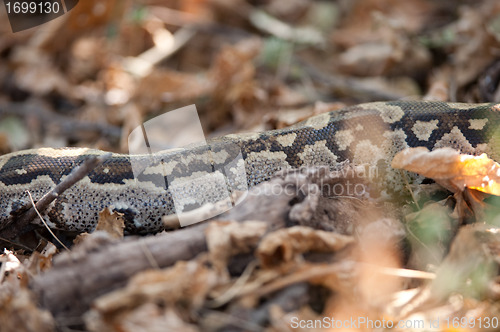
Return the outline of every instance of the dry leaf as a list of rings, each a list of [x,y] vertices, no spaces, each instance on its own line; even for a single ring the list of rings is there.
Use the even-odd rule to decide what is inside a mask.
[[[108,233],[111,238],[118,239],[123,238],[123,233],[125,226],[124,217],[123,219],[123,214],[115,211],[113,212],[108,208],[102,210],[99,214],[98,224],[97,225],[95,231],[104,231]]]
[[[333,38],[336,43],[343,47],[348,48],[360,43],[378,41],[383,38],[393,37],[391,35],[419,31],[427,24],[435,5],[432,2],[419,0],[402,1],[392,0],[367,0],[354,2],[351,9],[343,20],[343,26],[339,29],[333,30]],[[381,12],[386,18],[386,22],[383,27],[387,26],[392,29],[381,29],[381,26],[376,24],[375,20]]]
[[[178,331],[195,332],[200,330],[195,326],[187,323],[180,317],[176,310],[170,309],[164,310],[158,306],[152,303],[147,303],[132,311],[119,320],[118,324],[110,324],[107,319],[102,319],[94,310],[85,316],[86,326],[89,330],[94,332],[105,331],[127,332],[144,331],[154,332],[173,331]]]
[[[206,231],[207,242],[207,246],[211,255],[212,262],[217,269],[221,271],[226,268],[229,258],[234,255],[241,253],[247,253],[256,246],[258,242],[267,230],[269,224],[261,221],[249,221],[241,223],[237,222],[212,222],[208,227]]]
[[[30,272],[34,275],[38,274],[42,271],[49,270],[52,266],[52,261],[53,257],[58,251],[56,247],[53,243],[49,242],[45,245],[41,252],[35,251],[31,256],[26,264]]]
[[[26,66],[19,69],[15,75],[16,83],[21,87],[31,92],[36,95],[46,95],[51,92],[56,91],[63,95],[71,95],[68,91],[69,84],[63,75],[54,68],[32,65],[34,66]]]
[[[197,74],[193,74],[165,69],[161,68],[157,68],[139,82],[136,92],[135,97],[139,100],[139,104],[147,108],[153,108],[158,107],[163,102],[172,103],[178,101],[185,102],[185,100],[200,98],[209,95],[212,91],[214,84],[203,75]]]
[[[77,39],[71,47],[71,57],[69,58],[68,71],[68,75],[74,80],[80,82],[90,77],[92,77],[98,73],[101,68],[106,66],[106,61],[109,61],[108,57],[110,53],[106,46],[103,39],[93,36],[91,37],[84,37]]]
[[[344,22],[344,26],[333,33],[334,42],[348,48],[339,56],[336,64],[341,72],[358,76],[378,76],[384,74],[396,75],[409,74],[413,76],[430,67],[431,61],[431,56],[427,49],[409,37],[409,31],[417,31],[422,28],[428,19],[428,15],[433,6],[420,0],[404,1],[405,2],[391,0],[383,2],[378,0],[359,1]]]
[[[482,6],[482,10],[480,11],[471,7],[463,7],[459,12],[460,18],[448,27],[450,33],[454,36],[452,45],[449,45],[454,49],[447,52],[453,52],[453,75],[455,84],[460,88],[474,81],[497,56],[492,50],[499,47],[499,42],[491,32],[487,30],[487,22],[491,21],[497,16],[500,9],[498,2],[492,1],[485,1]]]
[[[391,164],[393,168],[402,169],[418,173],[426,177],[433,179],[438,183],[455,193],[463,191],[465,187],[486,193],[496,195],[500,195],[500,165],[492,160],[485,154],[478,156],[474,156],[462,154],[455,150],[450,148],[442,148],[429,152],[425,147],[418,147],[403,150],[396,154]]]
[[[105,95],[105,100],[106,104],[111,105],[122,105],[127,103],[134,94],[136,88],[141,88],[142,86],[137,87],[133,77],[120,66],[115,64],[114,66],[110,66],[104,70],[101,71],[102,80],[105,85],[106,92]]]
[[[77,245],[83,243],[88,239],[91,238],[90,233],[84,232],[85,233],[78,234],[73,241],[73,245]]]
[[[452,292],[462,288],[471,287],[472,295],[485,295],[489,282],[492,282],[498,271],[500,248],[500,230],[492,225],[482,224],[478,223],[462,227],[453,241],[448,255],[436,273],[436,277],[431,286],[431,292],[435,298],[444,297],[448,295]]]
[[[269,113],[266,117],[266,122],[271,124],[271,128],[281,129],[292,125],[305,120],[311,117],[319,114],[338,110],[347,107],[344,103],[335,102],[331,103],[325,103],[318,100],[314,105],[310,106],[289,109],[283,110],[281,109],[273,113]],[[278,101],[277,104],[281,104]]]
[[[32,293],[28,289],[28,272],[26,268],[11,251],[5,250],[4,254],[0,255],[0,261],[2,264],[0,268],[0,331],[18,331],[22,332],[41,331],[51,331],[55,328],[53,318],[48,311],[40,310],[37,306]]]
[[[4,253],[0,255],[0,263],[2,264],[0,267],[0,283],[3,283],[4,281],[12,278],[17,279],[21,275],[26,274],[24,267],[16,256],[12,251],[4,248]]]
[[[172,267],[164,270],[152,270],[139,273],[132,278],[128,284],[127,287],[105,295],[97,299],[94,303],[94,309],[101,315],[106,316],[108,320],[116,319],[136,308],[146,303],[160,303],[165,307],[181,303],[185,307],[199,308],[204,301],[207,293],[217,284],[219,279],[216,273],[208,268],[202,263],[195,261],[184,262],[180,261]]]
[[[328,252],[335,252],[354,242],[353,237],[325,231],[317,230],[303,226],[296,226],[290,228],[278,230],[266,236],[261,242],[256,252],[263,266],[270,267],[280,262],[289,262],[293,260],[302,253],[311,251]]]
[[[36,304],[30,291],[24,288],[16,289],[3,285],[1,288],[0,305],[0,330],[5,331],[33,332],[36,331],[54,331],[54,321],[52,315],[47,311],[39,309]]]
[[[214,85],[211,108],[219,109],[220,114],[229,110],[251,111],[255,109],[259,101],[265,93],[259,89],[256,79],[256,69],[253,60],[259,53],[262,47],[261,40],[252,38],[243,40],[234,45],[228,45],[223,47],[214,60],[208,75],[210,80]],[[249,121],[247,116],[245,119],[241,119],[239,125]],[[224,114],[217,115],[223,119]],[[211,122],[215,123],[215,119],[211,119]]]

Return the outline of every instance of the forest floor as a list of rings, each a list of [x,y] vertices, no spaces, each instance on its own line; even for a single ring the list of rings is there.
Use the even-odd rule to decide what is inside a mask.
[[[398,202],[348,195],[328,197],[312,190],[323,184],[347,184],[356,166],[343,164],[337,169],[310,168],[286,172],[251,190],[260,191],[235,208],[205,223],[144,237],[124,236],[118,213],[101,212],[99,231],[74,238],[58,233],[59,241],[41,229],[14,239],[3,239],[5,250],[0,257],[0,331],[263,331],[303,331],[329,329],[471,331],[500,329],[500,219],[498,212],[498,164],[485,158],[444,154],[436,155],[415,154],[398,167],[423,174],[436,182],[413,188]],[[39,27],[12,33],[5,10],[0,12],[0,155],[31,148],[77,146],[128,154],[128,135],[147,121],[177,108],[195,104],[206,137],[284,128],[315,115],[370,101],[419,100],[475,103],[500,102],[500,2],[495,0],[404,0],[315,1],[311,0],[191,0],[187,1],[127,0],[84,0],[66,14]],[[444,180],[435,172],[425,173],[421,165],[448,170],[449,176]],[[478,191],[477,179],[491,178],[490,186]],[[273,186],[296,188],[294,193],[268,191]],[[71,249],[65,250],[58,241],[65,242]]]

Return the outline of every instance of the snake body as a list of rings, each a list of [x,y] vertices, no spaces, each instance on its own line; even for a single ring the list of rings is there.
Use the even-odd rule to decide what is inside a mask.
[[[134,155],[114,154],[54,201],[43,214],[49,225],[56,229],[81,232],[94,230],[100,210],[107,207],[124,214],[127,232],[132,233],[157,232],[163,228],[162,216],[175,213],[177,209],[219,200],[218,191],[227,194],[227,189],[244,190],[269,179],[281,169],[313,165],[334,165],[346,160],[356,164],[368,164],[387,169],[394,154],[407,147],[425,146],[430,149],[448,146],[470,154],[488,153],[495,160],[500,160],[500,104],[467,104],[436,102],[396,101],[363,104],[315,116],[288,128],[255,134],[228,135],[212,141],[205,145],[172,152],[160,152],[150,155]],[[11,153],[0,157],[0,225],[16,217],[29,203],[26,191],[29,190],[36,201],[68,175],[71,171],[91,156],[105,154],[99,150],[76,148],[42,148]],[[397,190],[400,185],[393,172],[383,172],[386,185]]]

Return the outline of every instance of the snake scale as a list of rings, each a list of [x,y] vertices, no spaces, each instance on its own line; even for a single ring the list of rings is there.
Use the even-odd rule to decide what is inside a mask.
[[[149,156],[114,154],[80,181],[62,194],[43,213],[48,225],[56,229],[81,232],[94,230],[100,211],[107,206],[125,215],[127,233],[141,233],[156,232],[162,229],[162,216],[175,213],[176,209],[172,196],[173,184],[185,199],[184,208],[193,203],[202,204],[219,197],[206,197],[207,190],[216,194],[220,182],[210,180],[210,175],[222,174],[226,184],[231,184],[232,188],[244,190],[269,179],[279,170],[290,167],[295,168],[308,165],[334,165],[346,160],[356,164],[369,164],[388,169],[394,154],[407,147],[425,146],[430,149],[448,146],[470,154],[487,153],[498,162],[500,149],[500,104],[469,104],[414,101],[394,101],[363,104],[315,116],[288,128],[253,134],[230,135],[209,141],[208,145],[195,147],[181,151],[158,153]],[[36,201],[90,156],[103,154],[104,151],[80,148],[41,148],[11,153],[0,157],[0,225],[14,218],[29,202],[26,190],[30,191]],[[397,190],[399,184],[393,172],[384,172],[384,184]],[[244,174],[235,174],[235,160],[244,166]],[[134,176],[133,165],[141,171]],[[165,180],[159,185],[157,179]],[[219,172],[222,168],[228,172]]]

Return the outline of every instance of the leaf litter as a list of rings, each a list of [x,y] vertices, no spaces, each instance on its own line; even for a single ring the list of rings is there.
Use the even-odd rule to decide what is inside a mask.
[[[160,234],[143,239],[124,237],[119,215],[104,213],[100,219],[105,228],[75,242],[70,253],[58,253],[46,234],[36,233],[21,237],[18,243],[4,245],[17,250],[3,253],[0,292],[1,330],[38,331],[72,328],[94,331],[237,330],[291,330],[299,320],[307,331],[319,320],[334,317],[337,323],[359,318],[380,322],[442,322],[436,330],[477,330],[478,325],[499,316],[499,253],[498,164],[484,156],[471,156],[448,148],[430,152],[414,148],[396,155],[393,165],[422,175],[435,183],[409,184],[408,198],[397,202],[381,201],[380,196],[340,196],[316,189],[357,180],[323,169],[309,169],[281,174],[271,181],[294,186],[296,194],[271,195],[269,184],[260,185],[261,195],[211,222],[207,229],[176,230],[171,237]],[[5,153],[31,147],[77,145],[127,153],[126,137],[135,127],[165,110],[196,103],[207,131],[215,135],[231,132],[283,128],[310,116],[364,101],[407,98],[448,101],[483,102],[500,100],[498,55],[500,7],[498,1],[462,1],[376,0],[324,2],[304,0],[286,1],[191,1],[157,3],[134,1],[124,4],[91,0],[83,2],[60,21],[18,34],[3,33],[0,38],[0,150]],[[58,233],[64,243],[71,244],[74,236]],[[59,294],[66,295],[55,304],[49,300]],[[109,287],[102,276],[116,279]],[[83,272],[78,266],[93,266]],[[130,259],[120,260],[120,252]]]

